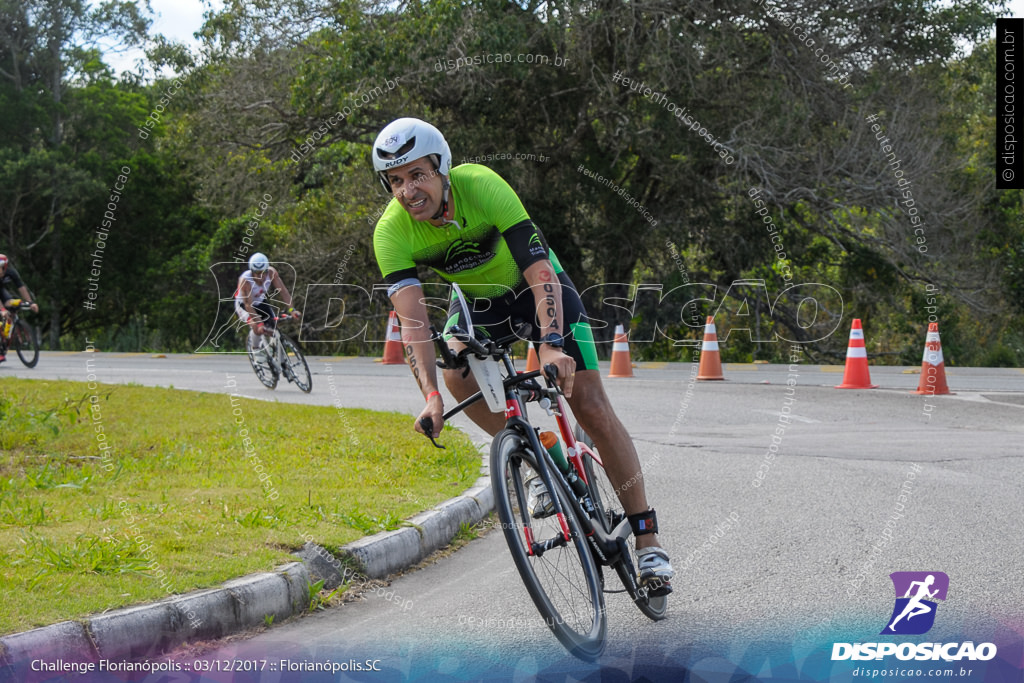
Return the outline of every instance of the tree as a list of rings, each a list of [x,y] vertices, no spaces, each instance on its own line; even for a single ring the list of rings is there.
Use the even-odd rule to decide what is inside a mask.
[[[957,88],[947,73],[966,61],[962,46],[976,42],[989,31],[997,3],[968,0],[951,11],[934,2],[716,2],[701,0],[683,5],[597,1],[519,4],[433,0],[397,4],[359,0],[291,0],[275,3],[234,1],[208,18],[200,61],[181,100],[187,112],[153,144],[183,160],[201,212],[219,225],[187,253],[195,275],[202,260],[228,259],[261,196],[275,198],[260,227],[260,246],[294,265],[309,281],[330,282],[344,263],[345,277],[367,284],[378,276],[369,247],[370,225],[386,198],[376,191],[366,151],[376,132],[397,115],[421,115],[446,132],[457,162],[481,157],[511,182],[580,286],[610,282],[604,296],[629,297],[633,283],[682,277],[730,292],[723,316],[750,314],[765,331],[808,342],[815,337],[801,322],[800,299],[774,295],[794,283],[827,283],[844,299],[824,302],[820,313],[838,326],[842,312],[880,321],[892,330],[871,351],[899,356],[909,344],[920,352],[918,296],[924,282],[944,288],[954,305],[1003,311],[1005,302],[978,294],[995,272],[1013,272],[1018,246],[1005,220],[1020,214],[1012,203],[995,212],[986,179],[990,162],[962,144],[956,117],[987,97],[987,84],[952,110],[948,100]],[[980,265],[964,255],[972,237],[958,225],[978,226],[995,241],[1001,258]],[[746,310],[733,280],[765,279],[769,298],[752,299]],[[914,205],[908,204],[887,155],[897,149],[902,170],[913,177]],[[813,345],[819,355],[841,359],[846,339],[840,334]],[[910,209],[933,216],[923,254]],[[329,335],[326,308],[306,317],[307,333]],[[628,322],[629,306],[593,311],[595,316]],[[642,302],[632,306],[633,325],[648,325],[652,314]],[[749,342],[733,347],[740,356],[765,350]],[[373,307],[356,307],[350,314],[375,316]]]
[[[79,84],[94,84],[110,77],[109,71],[99,62],[98,44],[109,39],[127,44],[142,44],[150,22],[142,16],[138,3],[110,0],[92,8],[83,0],[2,0],[0,10],[0,98],[12,114],[5,122],[0,147],[2,198],[0,216],[10,242],[8,249],[39,289],[45,272],[50,323],[49,327],[51,346],[56,347],[62,328],[62,312],[67,308],[61,298],[72,285],[65,276],[66,258],[65,233],[72,228],[87,199],[102,189],[104,181],[78,166],[83,156],[113,154],[119,151],[103,147],[86,148],[68,143],[69,119],[75,116],[73,106],[83,100],[69,101],[69,92]]]

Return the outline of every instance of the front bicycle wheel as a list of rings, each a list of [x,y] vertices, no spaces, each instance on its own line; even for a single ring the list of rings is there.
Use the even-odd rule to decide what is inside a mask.
[[[588,454],[584,459],[584,468],[591,490],[594,504],[606,532],[611,533],[626,517],[626,513],[602,464]],[[636,572],[637,561],[634,537],[631,533],[625,542],[630,553],[615,564],[615,568],[623,584],[630,593],[637,607],[649,618],[656,621],[666,618],[667,606],[667,596],[652,596],[638,584]],[[578,424],[574,431],[577,440],[583,443],[596,453],[593,441]]]
[[[251,344],[252,338],[248,337],[246,344],[249,361],[257,377],[263,385],[269,389],[274,389],[278,381],[278,374],[276,370],[267,358],[264,351],[258,348],[253,348]]]
[[[283,366],[283,371],[286,377],[295,383],[300,390],[306,393],[311,392],[312,386],[311,374],[304,356],[297,346],[288,336],[281,334],[280,338],[286,357]]]
[[[24,365],[31,368],[37,364],[39,356],[39,346],[32,329],[30,325],[23,320],[18,319],[13,327],[11,331],[11,337],[10,346],[15,349],[19,358]]]
[[[561,486],[555,485],[570,537],[566,541],[558,515],[537,518],[530,514],[526,482],[538,472],[537,462],[518,432],[507,428],[496,436],[491,445],[490,464],[495,504],[505,537],[517,568],[530,595],[545,623],[570,653],[586,661],[595,660],[605,648],[606,616],[598,571],[579,523]]]

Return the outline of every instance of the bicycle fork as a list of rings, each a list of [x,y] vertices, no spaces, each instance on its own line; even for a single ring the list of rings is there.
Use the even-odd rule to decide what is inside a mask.
[[[547,460],[548,456],[532,426],[524,420],[518,399],[510,391],[506,398],[506,426],[515,426],[522,435],[527,445],[536,456],[537,472],[551,497],[555,510],[555,514],[561,533],[557,536],[538,543],[534,538],[529,510],[523,504],[520,511],[528,555],[538,557],[551,548],[563,546],[572,541],[572,534],[567,523],[560,496],[556,495],[555,485]],[[517,495],[522,502],[526,500],[521,478],[516,478],[515,483]],[[563,490],[569,490],[566,486]]]

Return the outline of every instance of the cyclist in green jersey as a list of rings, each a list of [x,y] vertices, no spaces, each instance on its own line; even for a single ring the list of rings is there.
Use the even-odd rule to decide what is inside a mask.
[[[374,168],[384,188],[393,195],[374,231],[375,258],[389,287],[388,294],[401,321],[403,341],[412,373],[427,403],[414,425],[422,433],[421,418],[432,418],[435,438],[443,426],[443,405],[437,382],[434,347],[430,341],[428,316],[418,269],[426,266],[447,282],[457,283],[473,303],[473,326],[493,338],[509,335],[516,320],[531,323],[541,366],[556,365],[560,383],[574,413],[603,456],[609,480],[615,486],[635,535],[641,582],[666,587],[673,574],[668,555],[658,544],[656,512],[647,503],[641,467],[631,438],[613,410],[600,379],[592,334],[578,293],[514,191],[497,173],[483,166],[468,163],[453,168],[451,151],[441,132],[420,119],[404,118],[392,122],[379,133],[372,150]],[[492,436],[504,426],[504,415],[493,413],[481,401],[464,412]],[[445,384],[458,401],[478,391],[473,376],[446,370]],[[451,339],[448,344],[457,352],[463,345]]]

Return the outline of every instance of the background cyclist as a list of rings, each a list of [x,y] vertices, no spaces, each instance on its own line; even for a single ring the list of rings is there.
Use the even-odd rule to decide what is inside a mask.
[[[258,348],[258,335],[271,334],[276,327],[276,313],[267,296],[272,293],[279,296],[287,307],[286,313],[298,318],[301,314],[293,308],[292,299],[277,270],[272,267],[264,254],[257,252],[250,257],[249,269],[240,274],[235,294],[235,308],[238,318],[250,326],[249,348]]]
[[[421,119],[401,118],[387,125],[376,138],[372,152],[374,168],[382,184],[394,197],[377,223],[374,235],[375,258],[389,287],[388,294],[402,323],[402,336],[412,372],[427,403],[414,425],[421,433],[420,418],[431,417],[436,437],[442,428],[443,401],[437,387],[434,348],[429,339],[429,321],[417,269],[426,266],[446,281],[458,283],[468,297],[475,300],[473,325],[493,338],[512,334],[511,321],[519,318],[531,323],[541,365],[553,364],[573,412],[604,458],[607,473],[619,496],[635,534],[641,581],[658,593],[671,592],[667,581],[674,575],[666,552],[658,546],[656,514],[647,503],[641,468],[632,440],[613,410],[601,384],[593,338],[578,293],[514,191],[497,173],[483,166],[467,163],[452,169],[452,153],[441,132]],[[481,401],[465,411],[479,426],[494,436],[504,425],[504,415],[492,413]],[[458,401],[477,391],[475,380],[459,371],[445,371],[445,383]],[[457,351],[463,346],[453,341],[449,344]]]
[[[33,301],[29,291],[14,266],[10,264],[9,258],[5,254],[0,254],[0,301],[5,304],[11,299],[16,298],[18,294],[22,300],[31,304],[31,311],[38,314],[39,309],[37,304]]]
[[[22,300],[31,304],[30,310],[37,314],[39,310],[38,305],[33,301],[28,289],[22,280],[17,270],[11,265],[8,257],[0,253],[0,323],[6,323],[9,319],[10,315],[6,307],[9,301],[19,295]],[[0,341],[0,362],[5,362],[6,338]]]

